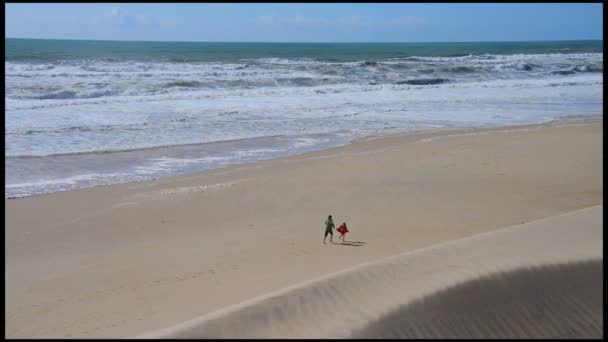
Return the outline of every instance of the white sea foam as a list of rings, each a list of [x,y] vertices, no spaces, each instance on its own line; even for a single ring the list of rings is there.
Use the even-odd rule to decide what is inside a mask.
[[[7,193],[19,188],[43,188],[44,173],[35,169],[49,169],[49,164],[25,159],[18,156],[68,155],[79,153],[121,151],[167,146],[163,153],[147,153],[133,160],[116,153],[104,156],[107,165],[121,165],[116,169],[94,170],[72,166],[84,174],[105,174],[101,183],[122,179],[116,172],[132,173],[144,178],[164,176],[174,172],[197,171],[229,164],[307,151],[345,143],[354,138],[397,130],[410,129],[536,123],[566,116],[585,114],[601,115],[603,102],[603,53],[580,54],[498,55],[476,55],[457,57],[412,57],[369,62],[325,62],[306,58],[241,60],[233,63],[206,62],[188,63],[77,60],[48,63],[29,63],[5,61],[5,136],[7,161]],[[246,144],[225,143],[226,149],[215,154],[197,149],[198,155],[169,152],[169,146],[272,137],[287,137],[280,141]],[[83,178],[74,180],[68,169],[56,166],[55,182],[71,184],[68,178],[81,185],[94,182]],[[83,157],[76,163],[90,163],[94,160]],[[71,162],[62,157],[62,164]]]

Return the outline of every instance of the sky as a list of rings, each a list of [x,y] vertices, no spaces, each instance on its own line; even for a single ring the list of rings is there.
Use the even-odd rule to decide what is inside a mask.
[[[483,41],[575,40],[602,40],[603,3],[530,3],[526,4],[506,3],[326,3],[176,3],[10,3],[5,5],[5,38],[16,38],[169,41],[278,42],[450,42]]]

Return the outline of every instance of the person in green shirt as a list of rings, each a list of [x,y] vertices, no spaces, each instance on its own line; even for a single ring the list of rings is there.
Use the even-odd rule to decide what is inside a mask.
[[[329,215],[327,220],[325,222],[325,228],[326,226],[323,243],[325,244],[326,242],[325,243],[328,233],[330,236],[330,242],[334,243],[333,242],[333,228],[335,227],[331,215]]]

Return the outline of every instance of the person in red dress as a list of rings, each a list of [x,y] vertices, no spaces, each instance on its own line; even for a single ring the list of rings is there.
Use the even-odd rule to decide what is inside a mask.
[[[349,232],[348,228],[347,227],[345,222],[343,222],[339,227],[337,230],[341,234],[340,237],[344,243],[345,236],[347,232]]]

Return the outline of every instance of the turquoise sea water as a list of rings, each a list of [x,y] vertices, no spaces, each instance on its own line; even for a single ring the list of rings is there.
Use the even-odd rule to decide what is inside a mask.
[[[5,39],[5,61],[47,61],[69,59],[98,59],[175,62],[233,62],[242,59],[281,58],[310,58],[322,61],[334,61],[341,62],[365,60],[375,61],[379,60],[417,56],[449,57],[485,54],[503,55],[514,54],[586,53],[601,53],[603,49],[603,41],[557,41],[535,42],[476,42],[454,43],[217,43],[195,42],[131,42],[67,40],[19,39]]]

